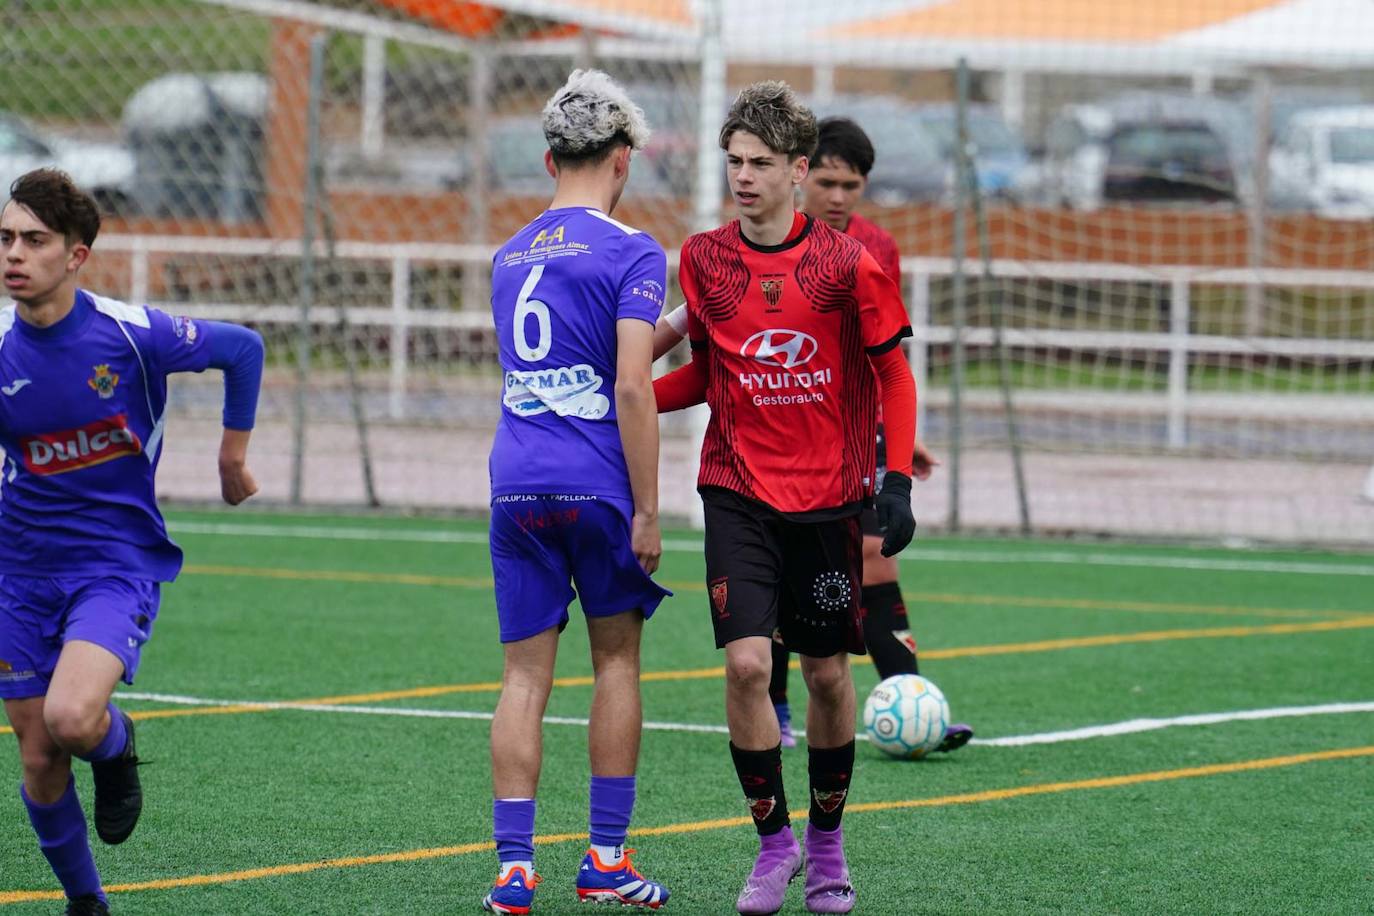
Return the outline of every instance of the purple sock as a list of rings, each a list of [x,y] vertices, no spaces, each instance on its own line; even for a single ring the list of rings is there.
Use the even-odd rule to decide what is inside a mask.
[[[499,861],[532,861],[534,856],[533,840],[536,803],[534,799],[495,799],[493,805],[493,833]]]
[[[109,760],[120,756],[127,747],[128,735],[123,718],[118,708],[111,703],[109,707],[110,723],[106,734],[96,747],[79,757],[88,762],[99,762]]]
[[[636,777],[601,777],[593,775],[590,784],[590,841],[592,845],[615,846],[624,844],[631,819],[636,797]]]
[[[20,792],[34,829],[39,839],[39,846],[69,899],[94,893],[102,900],[106,900],[89,845],[87,822],[74,786],[74,780],[70,776],[67,789],[58,801],[50,805],[42,805],[32,801],[21,783]]]

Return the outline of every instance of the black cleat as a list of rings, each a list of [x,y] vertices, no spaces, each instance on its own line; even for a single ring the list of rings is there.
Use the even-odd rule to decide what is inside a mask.
[[[120,756],[104,761],[92,763],[95,792],[94,822],[97,834],[103,842],[113,845],[121,843],[131,835],[138,821],[142,809],[143,797],[138,771],[139,761],[135,751],[134,726],[128,715],[120,710],[128,736],[126,748]],[[102,909],[88,912],[104,912]]]
[[[974,737],[974,730],[966,724],[956,723],[948,726],[940,743],[935,749],[936,752],[951,752],[964,746]]]
[[[67,916],[107,916],[110,912],[107,903],[94,894],[89,894],[69,899],[65,912]]]

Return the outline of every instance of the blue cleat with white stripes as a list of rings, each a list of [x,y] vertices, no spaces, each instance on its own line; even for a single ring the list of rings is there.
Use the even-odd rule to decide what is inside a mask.
[[[619,864],[612,866],[603,865],[593,850],[589,850],[580,866],[576,886],[578,896],[581,902],[609,903],[657,909],[667,903],[670,893],[664,886],[644,878],[633,865],[629,856],[635,851],[627,848]]]

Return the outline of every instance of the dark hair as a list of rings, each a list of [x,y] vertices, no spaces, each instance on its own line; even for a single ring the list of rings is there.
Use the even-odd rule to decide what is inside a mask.
[[[566,152],[550,143],[550,149],[554,160],[560,169],[575,169],[600,165],[617,149],[623,146],[633,148],[627,133],[619,131],[610,138],[597,146],[587,148],[574,153]]]
[[[810,156],[816,144],[817,133],[816,120],[812,112],[798,100],[789,86],[783,81],[763,81],[747,87],[738,94],[730,109],[719,136],[719,147],[726,149],[733,134],[738,131],[745,131],[756,136],[773,152],[787,155],[790,160],[800,156]]]
[[[813,159],[814,163],[820,165],[828,157],[845,163],[862,176],[866,177],[874,164],[875,152],[869,137],[855,121],[842,117],[828,117],[818,124],[818,139]]]
[[[27,172],[14,181],[10,187],[10,200],[25,207],[48,228],[63,234],[69,245],[78,240],[88,247],[92,245],[99,231],[101,219],[98,207],[91,197],[75,185],[68,173],[50,167]]]

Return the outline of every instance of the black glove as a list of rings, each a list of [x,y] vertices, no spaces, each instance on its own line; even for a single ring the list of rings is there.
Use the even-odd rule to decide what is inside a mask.
[[[885,473],[882,487],[875,501],[879,527],[884,534],[881,552],[884,557],[894,556],[908,545],[914,536],[916,527],[911,505],[911,478],[904,474],[890,470]]]

